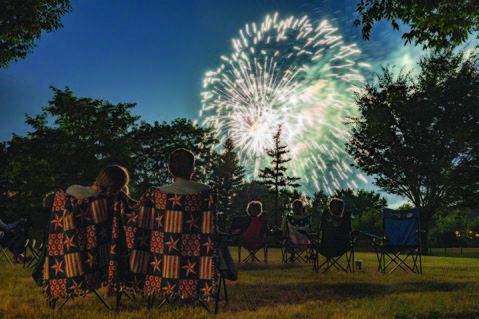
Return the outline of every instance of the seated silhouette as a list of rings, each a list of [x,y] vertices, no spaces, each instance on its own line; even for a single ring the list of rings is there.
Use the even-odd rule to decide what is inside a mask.
[[[262,206],[261,202],[253,201],[248,204],[247,211],[248,216],[238,216],[233,219],[231,230],[231,233],[240,236],[238,243],[238,262],[241,262],[241,247],[247,249],[249,253],[243,261],[243,262],[254,261],[260,262],[256,255],[257,252],[262,249],[264,250],[264,262],[267,263],[267,253],[266,236],[268,229],[267,220],[268,222],[268,217],[262,214]]]

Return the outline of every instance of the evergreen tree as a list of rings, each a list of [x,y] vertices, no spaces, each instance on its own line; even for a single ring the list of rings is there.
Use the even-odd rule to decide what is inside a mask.
[[[240,165],[233,141],[231,138],[227,138],[224,143],[224,152],[219,155],[218,162],[213,169],[212,180],[217,185],[218,195],[218,210],[222,218],[219,220],[220,228],[226,230],[225,228],[231,218],[235,213],[232,208],[232,196],[234,196],[235,189],[242,184],[244,178],[245,172],[244,168]]]
[[[285,145],[281,145],[281,125],[274,137],[274,148],[270,150],[267,150],[267,154],[272,160],[272,167],[266,167],[260,171],[259,177],[262,179],[260,183],[268,187],[270,191],[274,192],[275,201],[273,221],[275,225],[279,225],[280,217],[282,212],[278,212],[280,192],[287,190],[289,188],[297,188],[302,185],[294,183],[301,178],[297,177],[293,177],[286,175],[287,168],[285,164],[291,160],[285,156],[290,152]]]

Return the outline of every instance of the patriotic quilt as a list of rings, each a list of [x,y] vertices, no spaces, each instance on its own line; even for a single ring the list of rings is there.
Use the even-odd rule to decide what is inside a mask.
[[[217,268],[219,247],[216,236],[216,207],[215,192],[211,190],[202,193],[181,195],[164,193],[156,189],[150,189],[140,200],[139,208],[124,216],[124,223],[130,266],[130,280],[127,285],[130,289],[142,291],[144,295],[154,295],[194,299],[209,300],[216,291],[219,278],[219,269]]]
[[[46,256],[43,273],[46,285],[45,294],[49,301],[82,295],[106,285],[117,286],[147,296],[151,295],[208,300],[213,296],[216,291],[219,278],[218,259],[218,247],[216,235],[216,193],[212,190],[196,194],[179,195],[165,193],[153,188],[148,191],[137,203],[130,200],[124,193],[114,194],[103,194],[85,199],[76,199],[62,192],[56,194],[50,223]]]
[[[124,193],[112,194],[101,194],[97,196],[83,199],[76,199],[62,192],[56,192],[50,223],[43,274],[46,285],[45,294],[49,301],[82,295],[106,285],[116,286],[120,282],[124,280],[124,275],[128,270],[125,260],[127,253],[122,242],[122,220],[121,216],[126,214],[125,210],[133,209],[134,205]]]

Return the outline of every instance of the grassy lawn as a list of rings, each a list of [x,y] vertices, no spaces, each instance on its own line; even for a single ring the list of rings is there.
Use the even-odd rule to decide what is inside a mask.
[[[221,303],[218,318],[479,318],[479,259],[467,258],[435,257],[427,256],[423,257],[423,275],[415,275],[399,270],[390,275],[377,274],[377,262],[375,254],[362,252],[356,254],[356,258],[364,261],[362,270],[349,275],[335,270],[325,273],[314,273],[310,264],[283,265],[280,261],[280,249],[270,249],[269,264],[239,264],[239,281],[226,283],[230,300],[229,304]],[[122,299],[121,312],[107,311],[93,294],[67,302],[63,309],[54,311],[54,318],[159,318],[209,318],[214,317],[197,304],[187,304],[179,302],[168,304],[159,310],[146,310],[146,300],[139,296],[134,300]],[[13,268],[2,260],[0,266],[0,318],[51,318],[51,313],[43,297],[42,288],[37,287],[31,277],[31,270],[25,269],[17,265]],[[231,248],[234,257],[238,258],[236,248]],[[112,297],[107,300],[113,306],[116,300]]]

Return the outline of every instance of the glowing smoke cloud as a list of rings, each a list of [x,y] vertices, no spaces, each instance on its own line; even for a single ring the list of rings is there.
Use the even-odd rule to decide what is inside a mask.
[[[215,71],[208,72],[205,77],[200,116],[203,120],[203,125],[213,127],[222,142],[228,136],[233,139],[242,163],[250,172],[251,179],[257,177],[259,170],[271,164],[265,150],[273,148],[273,136],[281,124],[282,130],[281,145],[288,145],[288,156],[293,159],[288,163],[288,174],[299,177],[304,190],[311,192],[321,189],[331,194],[336,189],[348,188],[355,189],[368,181],[349,165],[353,160],[344,152],[344,144],[349,138],[348,129],[344,123],[347,118],[356,115],[356,107],[354,103],[354,92],[358,90],[357,86],[364,80],[360,70],[370,65],[356,62],[360,51],[355,44],[346,45],[335,29],[325,21],[314,27],[306,16],[299,19],[292,17],[280,21],[276,13],[273,17],[267,16],[265,21],[259,25],[250,24],[240,31],[240,37],[233,40],[234,52],[230,57],[222,56],[223,64]]]

